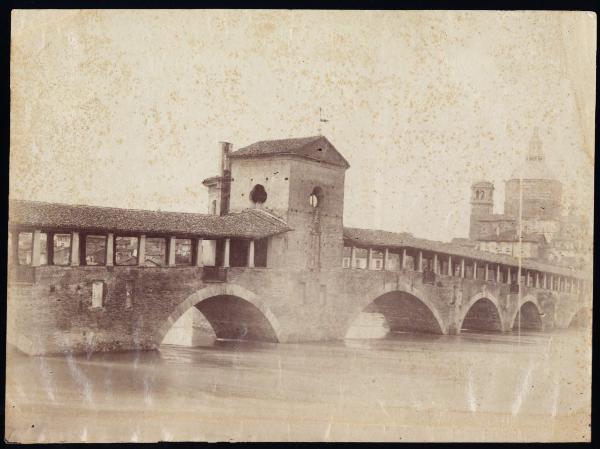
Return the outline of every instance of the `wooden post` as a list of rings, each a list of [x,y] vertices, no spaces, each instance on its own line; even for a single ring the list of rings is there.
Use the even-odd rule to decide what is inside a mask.
[[[355,268],[356,266],[356,248],[355,246],[351,246],[351,253],[350,268]]]
[[[486,262],[485,267],[484,280],[487,281],[489,280],[488,268],[488,264]]]
[[[465,278],[465,260],[463,257],[461,260],[461,272],[460,274],[461,278]]]
[[[452,256],[450,254],[448,257],[448,276],[452,276],[453,274],[452,260]]]
[[[506,282],[507,284],[511,284],[511,267],[509,266],[507,266],[507,275]]]
[[[371,266],[373,258],[373,252],[372,248],[368,248],[367,257],[367,264],[366,269],[369,270],[371,269]]]
[[[40,266],[40,261],[41,239],[41,230],[34,230],[32,238],[32,245],[31,266],[36,267]]]
[[[203,267],[203,239],[201,238],[197,238],[196,241],[196,250],[195,254],[196,258],[195,263],[196,263],[196,267]]]
[[[112,233],[108,233],[106,243],[106,265],[109,266],[113,266],[114,260],[114,234]]]
[[[254,240],[250,240],[249,245],[247,266],[250,268],[254,268],[255,265],[254,260],[254,255],[255,251]]]
[[[475,259],[473,262],[473,278],[471,279],[476,280],[477,278],[477,262]]]
[[[536,272],[535,283],[535,287],[538,288],[540,287],[539,276],[539,272]]]
[[[145,264],[145,253],[146,239],[146,235],[142,234],[139,239],[138,261],[138,266],[144,266]],[[170,251],[170,247],[169,245],[169,249]]]
[[[226,239],[225,240],[224,254],[223,263],[223,267],[227,267],[226,268],[230,266],[230,239],[228,238]]]
[[[173,267],[171,266],[175,266],[176,246],[176,237],[172,236],[169,239],[167,265]]]
[[[402,269],[406,269],[406,266],[407,252],[406,248],[403,248],[402,252],[402,256],[401,267]]]
[[[422,251],[419,251],[418,254],[418,258],[417,271],[422,272],[423,270],[423,262]]]
[[[79,232],[72,232],[71,239],[71,266],[80,266],[80,245]]]
[[[388,269],[388,265],[389,249],[385,247],[384,251],[382,268],[384,271]]]
[[[496,277],[496,282],[501,282],[501,275],[500,264],[497,264]]]
[[[432,271],[436,274],[438,274],[438,260],[437,253],[434,253],[433,260],[433,269]]]

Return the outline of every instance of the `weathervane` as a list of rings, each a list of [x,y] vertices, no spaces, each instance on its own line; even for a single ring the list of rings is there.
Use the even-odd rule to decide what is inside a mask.
[[[323,108],[319,107],[319,119],[318,134],[321,135],[321,123],[325,123],[329,122],[329,120],[322,117],[322,109]]]

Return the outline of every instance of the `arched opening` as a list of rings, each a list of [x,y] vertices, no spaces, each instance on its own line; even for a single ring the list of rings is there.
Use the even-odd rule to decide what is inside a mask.
[[[479,298],[470,308],[464,318],[461,327],[461,331],[479,331],[502,332],[502,321],[498,310],[495,304],[488,298]]]
[[[309,197],[309,204],[314,208],[322,207],[324,198],[324,194],[322,188],[317,186],[312,191],[310,196]]]
[[[515,330],[521,329],[522,330],[542,330],[542,321],[540,313],[536,305],[532,302],[528,301],[523,304],[517,313],[514,320],[512,328]]]
[[[238,296],[226,294],[219,294],[207,298],[189,306],[181,315],[175,317],[175,322],[165,331],[160,344],[174,344],[186,346],[195,346],[205,344],[215,340],[235,340],[258,341],[278,343],[277,333],[269,320],[260,309],[250,302]]]
[[[423,302],[417,297],[405,292],[393,291],[380,296],[367,306],[351,325],[345,338],[381,338],[404,333],[443,334],[441,319]]]
[[[592,309],[587,308],[583,308],[576,312],[569,323],[569,329],[586,329],[591,328],[592,324]]]

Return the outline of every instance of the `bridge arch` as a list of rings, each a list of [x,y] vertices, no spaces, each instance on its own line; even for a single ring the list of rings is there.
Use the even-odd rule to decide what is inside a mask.
[[[350,316],[346,324],[347,332],[363,313],[379,313],[384,316],[391,330],[440,334],[448,334],[448,327],[438,310],[422,291],[399,280],[393,287],[384,287],[377,291],[370,301],[356,310]]]
[[[214,329],[217,338],[226,338],[240,334],[247,335],[247,339],[280,342],[280,326],[276,317],[265,303],[254,293],[236,284],[223,283],[209,285],[197,291],[189,296],[174,309],[159,329],[155,340],[158,347],[169,331],[179,318],[192,307],[197,307],[203,314]],[[227,317],[227,314],[233,314],[235,317]],[[228,328],[227,323],[236,326]]]
[[[527,295],[521,299],[511,318],[511,329],[514,329],[519,326],[518,318],[521,317],[521,321],[520,325],[521,329],[526,329],[541,330],[543,327],[542,318],[543,314],[542,309],[536,297],[532,295]]]
[[[466,329],[501,332],[505,329],[505,325],[499,302],[493,295],[488,292],[481,292],[471,297],[465,308],[460,320],[457,324],[457,328],[460,332],[464,328]]]

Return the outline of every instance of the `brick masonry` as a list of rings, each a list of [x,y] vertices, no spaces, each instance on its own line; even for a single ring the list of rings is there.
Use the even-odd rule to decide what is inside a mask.
[[[172,325],[188,308],[196,306],[205,315],[221,338],[246,338],[270,341],[289,342],[342,339],[362,311],[376,311],[384,315],[392,329],[440,333],[455,333],[465,326],[487,330],[510,331],[517,316],[517,295],[508,293],[508,285],[438,275],[435,285],[423,284],[421,273],[405,270],[395,272],[347,269],[313,271],[266,268],[231,268],[226,283],[206,283],[202,281],[202,268],[98,267],[68,267],[46,266],[36,268],[34,284],[9,282],[8,337],[10,342],[29,354],[155,349]],[[543,328],[566,327],[577,313],[584,309],[584,299],[571,294],[524,288],[522,303],[528,304],[523,313],[523,322],[531,322],[534,310],[540,315]],[[92,308],[92,283],[101,280],[104,290],[103,307]]]

